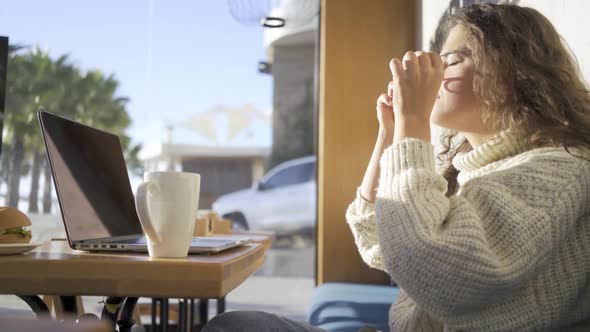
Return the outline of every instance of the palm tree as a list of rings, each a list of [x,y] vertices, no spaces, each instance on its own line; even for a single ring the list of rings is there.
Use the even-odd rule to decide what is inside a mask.
[[[74,67],[70,64],[68,55],[63,55],[54,61],[47,56],[47,54],[43,54],[44,60],[50,62],[39,81],[37,96],[37,108],[50,109],[53,113],[64,114],[68,112],[61,107],[64,99],[64,92],[72,86],[77,73]],[[33,160],[31,178],[31,186],[29,196],[29,212],[35,213],[39,212],[38,201],[41,171],[44,170],[45,185],[43,196],[43,213],[49,213],[51,208],[51,174],[49,164],[46,159],[40,134],[40,130],[36,129],[32,138],[31,151]]]
[[[29,212],[39,212],[38,202],[39,181],[43,160],[42,140],[36,118],[36,112],[39,108],[54,103],[59,98],[58,94],[56,80],[61,78],[57,74],[56,68],[67,66],[67,56],[60,57],[57,61],[53,61],[47,53],[36,48],[23,54],[13,52],[9,60],[7,111],[7,131],[12,151],[12,159],[7,202],[12,206],[18,206],[19,198],[20,179],[28,168],[31,172],[31,186],[29,194]]]
[[[0,162],[0,188],[3,183],[8,183],[9,178],[9,174],[11,174],[11,161],[10,157],[12,156],[12,150],[10,145],[6,144],[2,151]]]
[[[66,117],[109,131],[122,137],[122,143],[126,157],[130,162],[131,169],[138,173],[142,170],[137,157],[141,145],[131,145],[131,140],[123,134],[132,122],[126,110],[128,98],[117,96],[119,83],[113,75],[105,76],[100,70],[93,70],[83,73],[75,66],[71,64],[66,54],[55,60],[37,48],[23,53],[14,52],[9,58],[9,65],[6,121],[7,127],[7,148],[11,151],[10,158],[2,158],[1,163],[5,178],[9,173],[7,204],[13,206],[18,206],[19,198],[19,186],[21,177],[30,167],[31,185],[29,196],[29,212],[39,212],[38,200],[41,172],[44,176],[43,213],[49,213],[51,208],[51,195],[52,181],[50,169],[43,152],[43,146],[39,128],[36,119],[36,113],[39,108],[43,108]]]
[[[46,52],[42,52],[37,48],[31,54],[31,60],[35,69],[35,76],[33,79],[33,91],[31,91],[35,96],[36,109],[47,107],[58,98],[56,90],[58,77],[56,75],[56,67],[65,65],[68,59],[68,56],[61,56],[57,61],[53,61]],[[34,213],[39,212],[38,202],[39,182],[42,164],[44,160],[43,146],[40,132],[37,125],[35,129],[31,128],[29,139],[29,145],[27,149],[32,157],[31,178],[31,185],[29,195],[29,212]]]
[[[9,58],[9,68],[7,78],[6,119],[7,137],[7,141],[11,146],[12,154],[12,161],[10,166],[11,172],[8,183],[7,205],[17,207],[20,198],[19,193],[20,180],[24,166],[27,141],[32,131],[32,125],[35,118],[35,99],[32,93],[34,89],[34,83],[35,71],[34,64],[30,56],[16,55],[13,53]]]
[[[83,74],[75,68],[74,76],[61,82],[67,82],[65,90],[59,96],[58,103],[54,106],[66,111],[60,114],[97,128],[109,131],[122,137],[122,146],[126,153],[126,159],[131,160],[130,167],[137,174],[141,168],[137,155],[142,146],[138,145],[130,146],[130,140],[123,134],[132,122],[126,110],[128,98],[124,97],[118,97],[116,94],[119,84],[114,75],[106,76],[99,70],[91,70]],[[43,212],[48,214],[51,206],[51,176],[48,164],[45,170],[45,188],[43,202]]]

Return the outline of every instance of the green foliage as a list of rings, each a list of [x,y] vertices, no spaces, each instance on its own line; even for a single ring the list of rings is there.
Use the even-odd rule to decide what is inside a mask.
[[[8,181],[8,204],[18,205],[20,177],[31,173],[34,178],[29,200],[37,200],[39,169],[42,159],[34,156],[43,153],[43,144],[36,111],[43,109],[55,114],[110,132],[120,136],[128,166],[133,174],[141,175],[144,170],[137,156],[142,145],[133,144],[125,134],[126,129],[132,124],[126,109],[129,99],[118,95],[119,82],[114,75],[106,75],[99,70],[83,71],[71,61],[68,54],[53,59],[48,53],[37,48],[11,45],[7,71],[7,94],[5,116],[5,138],[6,148],[0,163],[0,181]],[[44,195],[44,201],[50,201],[50,195]],[[32,168],[38,171],[31,172]]]
[[[29,48],[21,46],[12,46],[8,66],[7,94],[5,118],[6,132],[5,142],[10,146],[16,140],[23,140],[26,148],[27,161],[31,158],[32,154],[43,150],[42,140],[36,114],[39,109],[44,109],[50,112],[123,136],[131,121],[126,109],[129,98],[116,95],[120,84],[114,75],[106,75],[99,70],[82,71],[70,59],[69,55],[63,55],[57,58],[50,57],[48,53],[36,48]],[[129,139],[125,137],[122,141],[127,156],[133,164],[131,168],[136,169],[141,167],[137,159],[138,145],[132,145]]]

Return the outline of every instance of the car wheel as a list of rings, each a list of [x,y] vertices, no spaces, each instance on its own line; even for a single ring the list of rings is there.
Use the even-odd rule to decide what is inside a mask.
[[[228,219],[232,221],[232,228],[239,231],[241,230],[245,231],[249,230],[249,227],[247,222],[243,214],[238,212],[234,212],[236,213],[232,213],[224,215],[223,216],[224,219]]]

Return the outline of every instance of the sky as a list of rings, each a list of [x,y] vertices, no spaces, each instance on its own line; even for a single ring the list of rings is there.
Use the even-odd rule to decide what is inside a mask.
[[[0,0],[0,35],[8,35],[11,43],[38,46],[47,50],[53,58],[67,53],[81,69],[99,69],[108,74],[113,74],[120,82],[119,95],[131,98],[127,108],[133,122],[127,133],[135,142],[146,145],[160,142],[166,137],[165,128],[168,124],[176,125],[197,113],[206,111],[217,105],[237,108],[250,103],[258,110],[269,113],[272,107],[272,77],[257,72],[257,63],[266,59],[263,41],[263,29],[257,25],[247,25],[240,23],[232,17],[226,0],[103,0],[99,1],[33,0]],[[270,145],[270,126],[257,124],[250,142],[255,145]],[[209,140],[176,128],[173,139],[184,143],[209,144]]]

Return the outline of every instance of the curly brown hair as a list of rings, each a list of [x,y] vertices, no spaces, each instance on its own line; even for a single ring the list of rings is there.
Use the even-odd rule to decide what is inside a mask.
[[[574,147],[590,151],[590,95],[581,76],[579,66],[574,55],[547,18],[534,9],[512,5],[477,4],[460,9],[454,14],[443,18],[436,33],[432,47],[434,51],[440,52],[440,48],[452,28],[459,24],[466,28],[468,35],[467,47],[471,50],[475,68],[474,75],[473,92],[482,100],[482,121],[492,130],[514,129],[525,132],[528,146],[533,147],[563,146],[567,152],[573,155],[569,149]],[[450,163],[458,153],[472,150],[470,143],[453,130],[447,130],[440,139],[444,149],[438,153],[438,158],[445,166],[443,173],[448,182],[447,197],[455,194],[458,189],[457,176],[459,171]]]

